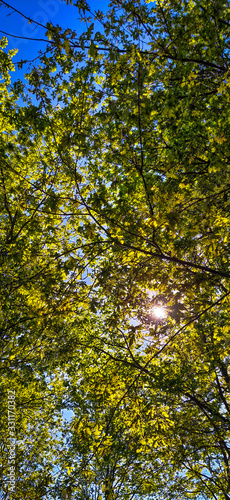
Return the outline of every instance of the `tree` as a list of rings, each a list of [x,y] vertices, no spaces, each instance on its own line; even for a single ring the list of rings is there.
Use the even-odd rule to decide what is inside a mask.
[[[45,494],[49,498],[147,499],[152,498],[230,498],[229,397],[229,201],[229,45],[230,9],[224,1],[149,2],[113,0],[107,13],[91,13],[86,2],[78,1],[76,7],[89,27],[81,36],[50,23],[46,26],[47,48],[27,75],[27,83],[10,84],[8,72],[12,70],[11,53],[1,52],[2,84],[1,210],[3,215],[1,228],[2,306],[2,339],[4,368],[3,393],[12,377],[19,393],[27,384],[30,370],[28,392],[35,379],[44,386],[45,395],[51,393],[44,377],[53,376],[53,415],[60,414],[63,391],[54,375],[62,371],[66,405],[75,412],[71,424],[53,423],[67,435],[62,454],[58,453],[63,434],[57,443],[53,442],[51,454],[57,464],[59,479],[48,486],[44,477],[38,485],[35,471],[31,480],[35,487],[28,491],[32,499]],[[167,318],[158,321],[150,311],[155,304],[164,305],[168,312]],[[44,462],[45,451],[39,439],[35,454],[38,466]],[[28,487],[25,482],[16,494],[20,498]],[[94,30],[94,21],[101,24],[101,32]],[[37,430],[44,417],[38,413]]]

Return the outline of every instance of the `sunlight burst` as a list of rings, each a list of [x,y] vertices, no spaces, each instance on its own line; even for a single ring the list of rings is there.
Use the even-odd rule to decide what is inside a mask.
[[[164,307],[157,305],[159,306],[154,306],[151,311],[154,316],[159,319],[162,319],[166,317],[167,315],[167,313]]]

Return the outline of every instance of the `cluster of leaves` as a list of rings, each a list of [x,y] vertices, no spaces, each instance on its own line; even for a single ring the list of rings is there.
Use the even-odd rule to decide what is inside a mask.
[[[13,388],[16,393],[16,419],[18,438],[16,463],[17,483],[13,498],[48,499],[104,500],[190,499],[230,500],[230,381],[229,368],[230,344],[229,289],[230,99],[229,53],[230,35],[230,6],[223,0],[160,0],[156,2],[113,0],[107,13],[91,12],[85,1],[76,1],[76,8],[88,27],[80,37],[70,28],[65,30],[50,23],[46,26],[47,47],[36,65],[28,69],[25,82],[10,83],[13,52],[6,53],[6,40],[1,41],[0,167],[1,185],[0,257],[1,275],[1,395],[7,400],[7,391]],[[7,403],[1,413],[3,466],[1,478],[2,499],[10,498],[7,482]],[[168,316],[158,321],[151,312],[155,304],[164,304]],[[71,421],[65,421],[62,415],[64,407],[73,411]]]

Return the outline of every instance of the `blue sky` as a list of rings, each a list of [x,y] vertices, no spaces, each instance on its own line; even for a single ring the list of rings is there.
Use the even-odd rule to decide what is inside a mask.
[[[0,32],[0,38],[7,36],[9,42],[8,49],[18,48],[18,55],[14,58],[14,62],[22,60],[32,60],[37,54],[39,50],[45,48],[45,42],[39,41],[39,39],[44,38],[46,30],[32,22],[30,22],[18,13],[7,7],[0,2],[0,30],[23,38],[17,38],[5,35]],[[80,34],[85,28],[84,23],[80,22],[78,10],[75,6],[67,5],[65,1],[61,0],[8,0],[7,3],[18,10],[26,16],[35,21],[46,26],[46,22],[51,22],[55,25],[59,25],[63,28],[71,28]],[[88,2],[92,12],[96,10],[106,11],[109,4],[109,0],[89,0]],[[27,40],[28,37],[38,39],[38,41]]]

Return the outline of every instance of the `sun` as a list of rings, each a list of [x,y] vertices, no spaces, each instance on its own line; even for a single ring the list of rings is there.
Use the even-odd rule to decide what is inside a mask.
[[[152,314],[158,319],[162,319],[166,317],[167,315],[167,313],[164,307],[159,305],[154,306],[151,310]]]

